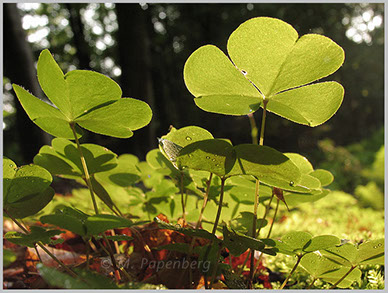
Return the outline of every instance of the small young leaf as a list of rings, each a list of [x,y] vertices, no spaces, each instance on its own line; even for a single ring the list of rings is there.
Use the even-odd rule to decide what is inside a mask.
[[[333,181],[334,180],[334,176],[328,171],[323,169],[319,169],[315,170],[308,175],[310,175],[316,178],[321,181],[321,186],[326,186],[330,185]]]
[[[265,244],[260,240],[252,238],[248,236],[242,235],[229,231],[227,227],[223,225],[223,244],[229,251],[232,255],[237,256],[241,255],[243,253],[248,249],[252,249],[256,250],[261,251],[265,248]]]
[[[27,234],[19,232],[12,231],[8,232],[4,235],[4,238],[11,242],[15,244],[31,247],[35,247],[34,246],[35,243],[40,241],[44,244],[48,244],[52,242],[52,241],[51,237],[55,236],[59,234],[64,233],[64,231],[58,230],[47,230],[41,227],[37,226],[31,226],[30,229],[31,230],[29,234]]]

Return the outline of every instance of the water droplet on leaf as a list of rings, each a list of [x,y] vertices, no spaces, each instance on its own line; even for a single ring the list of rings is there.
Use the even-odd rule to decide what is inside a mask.
[[[206,156],[206,159],[210,159],[210,157],[208,156]]]
[[[188,136],[187,135],[186,140],[191,141],[192,139],[192,138]]]
[[[292,186],[294,186],[295,183],[292,181],[290,181],[289,185]]]

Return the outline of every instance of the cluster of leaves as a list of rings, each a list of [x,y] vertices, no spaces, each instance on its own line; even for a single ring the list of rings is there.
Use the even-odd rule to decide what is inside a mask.
[[[210,132],[197,126],[189,126],[178,129],[173,128],[161,138],[159,148],[149,151],[144,162],[140,162],[137,157],[127,154],[119,156],[99,145],[78,143],[83,128],[100,134],[123,138],[132,137],[133,131],[148,124],[153,114],[146,103],[130,98],[121,98],[121,88],[107,77],[91,71],[75,70],[64,75],[48,51],[44,49],[38,60],[38,80],[53,106],[41,101],[19,86],[13,85],[20,102],[33,122],[47,132],[55,136],[50,146],[43,146],[33,160],[35,165],[18,167],[9,159],[3,160],[4,180],[4,210],[14,221],[38,213],[52,200],[55,191],[49,186],[53,176],[72,179],[87,186],[91,194],[95,213],[90,215],[79,209],[65,205],[57,208],[55,213],[40,216],[40,222],[73,232],[87,241],[115,228],[128,228],[145,222],[135,222],[130,219],[150,220],[160,213],[171,219],[183,217],[184,226],[166,223],[155,217],[159,229],[172,230],[196,239],[207,239],[208,245],[196,247],[187,243],[172,243],[159,248],[188,254],[195,253],[201,261],[211,260],[213,274],[222,274],[237,284],[240,275],[232,273],[230,267],[221,263],[220,251],[225,248],[232,256],[240,256],[248,250],[270,255],[280,253],[297,256],[296,266],[300,263],[313,277],[345,287],[359,277],[357,266],[364,264],[381,264],[383,256],[383,240],[368,242],[357,247],[349,244],[342,245],[336,236],[326,235],[313,237],[306,232],[290,232],[279,240],[267,238],[257,239],[256,230],[268,225],[265,217],[257,219],[251,211],[256,202],[268,209],[274,197],[290,206],[316,201],[326,196],[330,191],[324,188],[334,180],[330,171],[315,169],[306,158],[296,153],[282,153],[268,146],[249,144],[233,145],[229,139],[214,138]],[[233,63],[215,46],[202,46],[189,57],[184,70],[185,83],[200,108],[210,112],[232,115],[244,115],[253,113],[261,107],[292,121],[313,127],[321,124],[334,115],[342,101],[344,90],[337,82],[310,83],[337,71],[344,59],[343,50],[330,39],[317,35],[306,35],[298,39],[298,34],[291,26],[279,20],[263,17],[246,21],[229,37],[228,51]],[[40,266],[39,270],[45,279],[59,278],[65,288],[116,288],[116,284],[103,284],[92,274],[80,271],[76,279]],[[32,226],[26,233],[10,232],[5,235],[6,239],[16,244],[34,247],[36,243],[53,244],[51,237],[63,232]],[[113,200],[115,193],[131,199],[125,211]],[[94,194],[108,207],[113,214],[99,214]],[[107,238],[113,241],[131,241],[132,237],[120,235]],[[196,228],[189,226],[187,222],[197,222]],[[323,263],[318,268],[310,265],[315,262]],[[75,144],[67,139],[75,139]]]

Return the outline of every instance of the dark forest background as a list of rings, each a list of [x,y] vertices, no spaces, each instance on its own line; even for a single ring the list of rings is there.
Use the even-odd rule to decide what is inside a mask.
[[[153,109],[153,118],[149,126],[137,131],[131,139],[117,139],[89,133],[82,138],[82,142],[95,143],[105,146],[118,154],[133,153],[143,160],[147,152],[157,146],[157,138],[167,133],[170,125],[178,128],[195,125],[208,129],[216,138],[229,137],[234,144],[251,142],[249,118],[245,116],[235,117],[207,113],[197,108],[183,81],[183,66],[190,54],[199,47],[206,44],[214,44],[226,52],[227,38],[238,25],[252,17],[267,16],[279,18],[291,24],[302,35],[308,33],[325,34],[345,49],[345,64],[334,74],[326,79],[341,82],[345,89],[344,102],[336,115],[323,125],[313,128],[296,124],[270,113],[267,119],[265,144],[285,152],[298,152],[308,157],[315,166],[323,162],[340,160],[343,170],[348,163],[355,167],[347,147],[365,141],[358,164],[375,159],[365,151],[376,152],[384,142],[384,4],[361,3],[343,4],[192,4],[70,4],[4,4],[3,26],[4,30],[4,55],[3,110],[4,155],[13,159],[18,165],[30,163],[42,145],[50,143],[51,138],[30,121],[11,90],[11,83],[20,84],[42,99],[46,99],[37,82],[36,64],[40,51],[48,47],[64,72],[76,69],[91,69],[102,73],[114,79],[122,87],[124,97],[132,97],[146,101]],[[262,113],[260,109],[254,115],[258,123]]]

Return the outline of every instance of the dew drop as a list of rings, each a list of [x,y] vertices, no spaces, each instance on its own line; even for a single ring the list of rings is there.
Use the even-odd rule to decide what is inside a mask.
[[[8,166],[12,168],[13,166],[13,164],[11,164]]]
[[[244,76],[245,75],[248,73],[244,70],[241,70],[241,72]]]
[[[212,161],[215,162],[216,161],[213,157]]]
[[[186,140],[191,141],[193,139],[189,136],[186,136]]]
[[[218,167],[221,165],[217,164],[214,166]]]
[[[210,157],[208,156],[206,156],[206,159],[210,159]]]
[[[194,156],[191,154],[187,155],[191,158]]]
[[[378,247],[379,246],[374,246],[374,249],[377,249]]]
[[[290,181],[289,185],[292,186],[294,186],[295,183],[292,181]]]
[[[382,245],[382,243],[380,243],[376,246],[381,247]]]

